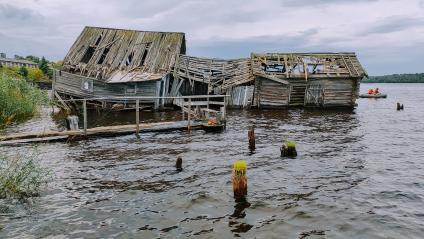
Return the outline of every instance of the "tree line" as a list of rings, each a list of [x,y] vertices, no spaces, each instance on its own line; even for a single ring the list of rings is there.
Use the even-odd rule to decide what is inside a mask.
[[[380,76],[370,76],[361,81],[364,83],[424,83],[424,73],[416,73],[414,74],[396,74]]]

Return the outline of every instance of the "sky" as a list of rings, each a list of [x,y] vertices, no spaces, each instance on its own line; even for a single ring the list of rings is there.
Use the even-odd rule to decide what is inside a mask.
[[[84,26],[94,26],[155,31],[174,31],[186,33],[187,55],[218,58],[234,58],[249,57],[251,52],[356,52],[362,64],[371,76],[398,73],[424,73],[424,0],[263,0],[217,0],[213,1],[201,0],[56,0],[0,0],[0,52],[5,52],[9,56],[16,54],[25,56],[29,55],[44,56],[51,60],[62,60]]]

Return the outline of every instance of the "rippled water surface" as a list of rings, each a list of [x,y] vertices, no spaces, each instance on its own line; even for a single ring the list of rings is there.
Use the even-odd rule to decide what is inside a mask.
[[[166,133],[144,133],[139,140],[133,135],[95,139],[70,143],[61,142],[45,144],[0,147],[0,154],[15,155],[18,151],[23,156],[37,150],[42,165],[50,169],[53,175],[51,181],[39,196],[26,203],[2,200],[0,216],[0,238],[40,238],[44,237],[75,238],[228,238],[236,237],[259,238],[424,238],[424,106],[424,84],[361,84],[364,93],[368,87],[377,87],[389,95],[387,99],[357,99],[358,107],[352,111],[333,110],[329,111],[296,109],[284,110],[244,111],[236,110],[228,112],[227,131],[218,134],[178,131]],[[245,159],[248,163],[248,204],[236,204],[232,198],[231,163],[238,159]],[[43,114],[26,123],[8,129],[2,133],[16,132],[35,129],[39,130],[57,127],[60,120],[51,118],[46,108]],[[125,116],[112,113],[91,120],[90,125],[98,125],[133,121],[133,114]],[[295,159],[281,159],[279,148],[284,139],[296,140],[299,156]],[[148,121],[175,119],[180,116],[170,113],[144,113],[141,120]],[[256,152],[249,153],[247,141],[247,128],[256,125]],[[184,171],[175,172],[175,159],[182,156]],[[405,105],[405,111],[396,111],[397,100]]]

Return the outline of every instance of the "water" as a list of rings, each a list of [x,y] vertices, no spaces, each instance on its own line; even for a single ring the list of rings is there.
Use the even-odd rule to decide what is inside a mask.
[[[40,196],[24,204],[12,201],[1,201],[0,238],[40,238],[44,237],[67,238],[274,238],[422,238],[424,233],[424,167],[422,146],[424,142],[424,106],[424,84],[361,84],[363,93],[370,87],[377,87],[389,95],[387,99],[359,99],[357,108],[352,111],[330,111],[295,109],[287,111],[228,111],[229,120],[226,132],[219,134],[206,134],[201,131],[142,134],[139,141],[134,135],[106,138],[70,143],[50,143],[37,146],[1,147],[0,153],[9,155],[22,154],[38,151],[40,163],[52,171],[53,179]],[[248,163],[248,205],[237,205],[232,198],[231,163],[238,159],[245,159]],[[43,114],[29,122],[9,128],[5,132],[17,132],[32,129],[63,127],[62,120]],[[284,138],[296,141],[299,155],[296,159],[281,159],[279,148]],[[91,125],[98,125],[133,121],[133,115],[122,116],[110,112],[111,123],[98,117],[89,121]],[[147,121],[177,119],[178,113],[144,113],[140,119]],[[256,151],[252,154],[248,151],[247,130],[250,125],[256,125]],[[184,171],[175,172],[175,159],[182,156]],[[405,105],[405,111],[396,111],[397,100]]]

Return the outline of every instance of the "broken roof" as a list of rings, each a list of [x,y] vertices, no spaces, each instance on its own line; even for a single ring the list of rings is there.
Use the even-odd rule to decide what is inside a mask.
[[[95,77],[104,81],[113,83],[135,81],[155,80],[169,73],[175,64],[177,56],[185,53],[185,37],[184,33],[178,32],[164,32],[142,31],[118,29],[94,27],[85,27],[67,54],[63,63],[62,70],[73,73],[89,77]]]
[[[342,77],[353,78],[362,78],[367,75],[367,73],[360,63],[355,53],[347,52],[343,52],[339,53],[263,53],[265,54],[255,53],[251,53],[252,67],[254,74],[271,74],[283,78],[338,78]]]

